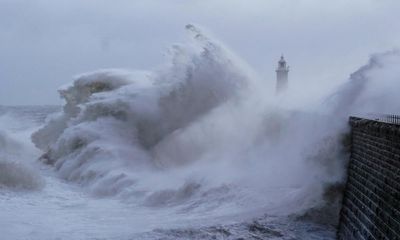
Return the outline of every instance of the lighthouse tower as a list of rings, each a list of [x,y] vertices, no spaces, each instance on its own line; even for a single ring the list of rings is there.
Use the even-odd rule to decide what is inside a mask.
[[[278,66],[276,70],[277,75],[276,92],[279,93],[280,93],[286,90],[288,86],[288,76],[289,68],[286,64],[286,62],[283,55],[282,55],[278,63]]]

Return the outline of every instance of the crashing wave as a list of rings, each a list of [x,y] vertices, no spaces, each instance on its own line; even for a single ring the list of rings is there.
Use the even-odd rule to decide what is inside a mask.
[[[89,186],[94,192],[102,195],[117,194],[135,184],[139,173],[144,170],[151,171],[155,169],[186,165],[194,160],[180,158],[172,159],[159,157],[161,151],[159,146],[172,136],[178,134],[222,104],[239,97],[241,91],[246,88],[249,78],[239,65],[235,64],[225,49],[210,41],[196,28],[191,25],[187,27],[194,40],[191,44],[174,46],[171,51],[171,63],[164,68],[152,73],[146,72],[129,72],[118,70],[107,70],[81,75],[70,85],[59,90],[61,96],[66,102],[62,115],[52,119],[41,129],[32,135],[32,139],[36,146],[47,152],[42,158],[46,163],[53,164],[63,177]]]
[[[39,175],[34,172],[34,170],[23,164],[13,161],[14,162],[8,161],[0,160],[0,189],[5,188],[9,189],[32,190],[40,189],[44,185]]]
[[[23,149],[23,145],[17,141],[11,138],[8,134],[0,131],[0,190],[3,188],[12,189],[29,190],[33,190],[41,188],[43,184],[41,177],[30,167],[25,164],[21,161],[15,160],[21,157]]]
[[[283,110],[266,92],[270,92],[237,58],[220,44],[210,39],[194,26],[188,24],[187,29],[191,37],[190,43],[174,46],[171,50],[170,62],[164,68],[151,72],[129,72],[118,70],[104,70],[79,76],[73,84],[60,89],[60,95],[66,102],[62,113],[47,122],[44,127],[31,136],[36,146],[46,152],[41,159],[55,167],[63,178],[82,184],[98,196],[120,196],[130,199],[141,200],[144,205],[156,207],[165,206],[181,206],[181,211],[194,211],[198,209],[215,209],[221,205],[239,211],[261,210],[274,214],[289,214],[322,206],[327,187],[338,185],[343,181],[346,153],[342,140],[347,130],[346,117],[361,105],[369,95],[369,88],[352,90],[352,86],[359,76],[372,83],[375,78],[374,71],[379,71],[379,67],[373,64],[352,76],[352,80],[330,100],[335,99],[312,112]],[[398,53],[389,56],[374,57],[381,59],[394,58],[398,61]],[[380,110],[371,106],[368,111]]]

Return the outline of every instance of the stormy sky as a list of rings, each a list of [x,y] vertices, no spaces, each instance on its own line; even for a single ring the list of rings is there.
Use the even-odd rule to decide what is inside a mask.
[[[184,26],[189,23],[195,23],[205,28],[245,60],[267,81],[273,82],[275,78],[275,66],[280,54],[284,53],[291,67],[290,84],[296,86],[302,86],[305,94],[315,94],[323,87],[331,87],[345,80],[349,74],[366,62],[371,54],[398,48],[400,44],[400,1],[395,0],[212,0],[28,0],[0,0],[0,105],[47,104],[62,104],[56,91],[58,87],[71,81],[73,76],[80,73],[105,68],[153,69],[165,61],[163,56],[170,45],[182,41],[185,37]]]

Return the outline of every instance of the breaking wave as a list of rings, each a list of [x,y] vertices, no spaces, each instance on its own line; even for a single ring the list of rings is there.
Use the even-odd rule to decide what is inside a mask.
[[[177,211],[199,213],[210,212],[235,214],[244,213],[266,213],[278,215],[301,214],[310,209],[317,209],[329,203],[337,206],[338,197],[330,198],[328,193],[338,189],[343,181],[347,156],[346,148],[347,118],[349,114],[382,111],[398,112],[399,106],[393,102],[397,98],[393,87],[383,86],[377,80],[385,70],[382,66],[394,67],[399,61],[399,53],[393,52],[374,56],[369,64],[352,75],[350,81],[329,98],[313,109],[296,109],[292,107],[297,100],[288,96],[273,97],[272,90],[232,53],[221,44],[211,39],[195,26],[189,24],[186,28],[190,36],[189,42],[171,48],[169,62],[159,70],[130,72],[123,70],[103,70],[78,76],[72,84],[61,88],[59,92],[66,102],[63,112],[49,120],[45,126],[31,136],[36,146],[46,152],[40,160],[53,166],[64,179],[78,183],[97,196],[116,196],[151,207],[177,207]],[[396,83],[395,77],[400,75],[397,70],[396,75],[384,75],[385,83]]]
[[[22,156],[21,152],[23,149],[23,145],[17,141],[13,139],[6,133],[0,131],[0,190],[3,188],[19,190],[33,190],[41,188],[43,184],[40,177],[35,170],[22,161],[16,160]]]
[[[14,162],[8,161],[0,160],[0,189],[2,188],[22,190],[32,190],[39,189],[43,186],[43,182],[41,180],[40,176],[32,169],[20,163],[13,161]]]

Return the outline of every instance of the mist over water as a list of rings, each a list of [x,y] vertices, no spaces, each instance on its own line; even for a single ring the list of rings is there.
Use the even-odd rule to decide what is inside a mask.
[[[211,38],[196,26],[187,25],[188,41],[172,47],[165,65],[154,71],[101,70],[76,76],[74,82],[59,89],[60,96],[66,101],[62,111],[31,108],[28,120],[14,110],[1,115],[0,129],[8,129],[14,124],[22,127],[0,134],[0,193],[2,210],[9,215],[18,204],[21,210],[27,212],[26,217],[14,217],[12,223],[3,222],[4,226],[12,226],[27,222],[17,236],[11,231],[6,232],[12,240],[33,232],[33,239],[69,239],[72,232],[74,239],[210,239],[262,238],[289,239],[294,237],[302,239],[333,239],[341,185],[344,181],[347,158],[347,117],[352,114],[381,113],[399,114],[400,106],[396,92],[400,84],[399,53],[395,51],[374,55],[368,63],[352,74],[348,82],[339,88],[326,93],[324,99],[302,99],[295,93],[305,89],[292,89],[278,96],[274,94],[274,89],[221,43]],[[37,224],[32,221],[37,214],[42,215],[50,207],[53,218],[46,217]],[[45,225],[53,222],[54,232],[46,232]],[[29,198],[36,206],[35,211],[25,205]],[[31,132],[33,144],[39,149],[33,148],[29,141]],[[331,224],[321,228],[320,223]],[[43,116],[49,116],[45,122]]]

